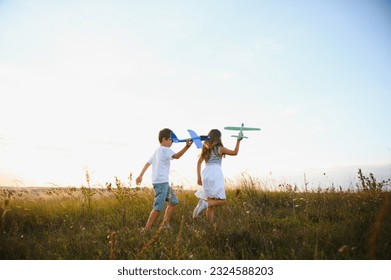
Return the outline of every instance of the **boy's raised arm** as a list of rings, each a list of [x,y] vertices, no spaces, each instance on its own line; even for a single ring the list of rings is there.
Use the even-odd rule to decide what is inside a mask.
[[[193,142],[191,139],[188,139],[186,142],[186,146],[181,150],[173,155],[172,158],[177,159],[178,159],[189,149]]]

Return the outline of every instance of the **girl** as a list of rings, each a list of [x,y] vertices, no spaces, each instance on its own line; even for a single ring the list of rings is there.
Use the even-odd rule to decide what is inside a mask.
[[[222,158],[226,155],[234,156],[238,154],[242,134],[239,134],[236,144],[235,149],[231,150],[224,147],[221,140],[221,132],[216,129],[212,129],[207,135],[211,138],[205,141],[203,145],[201,154],[197,163],[197,183],[203,187],[194,194],[200,199],[196,207],[193,212],[193,218],[195,218],[205,209],[207,209],[206,214],[207,219],[212,223],[214,216],[214,208],[225,203],[226,197],[224,186],[224,178],[221,166]],[[205,162],[205,167],[201,174],[201,165],[204,160]]]

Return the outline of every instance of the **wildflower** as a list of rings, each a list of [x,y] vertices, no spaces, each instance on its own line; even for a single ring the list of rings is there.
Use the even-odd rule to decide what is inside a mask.
[[[339,254],[340,253],[344,253],[348,251],[349,249],[350,248],[346,245],[344,245],[338,249]]]

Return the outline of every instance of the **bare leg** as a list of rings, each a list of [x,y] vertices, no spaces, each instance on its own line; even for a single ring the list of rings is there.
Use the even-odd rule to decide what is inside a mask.
[[[214,216],[214,208],[213,206],[209,206],[206,211],[206,215],[207,219],[211,222],[213,222]]]
[[[163,225],[168,225],[169,223],[170,218],[175,209],[176,205],[169,204],[166,209],[165,214],[163,221]]]
[[[225,202],[225,200],[221,199],[214,199],[208,198],[208,208],[206,212],[206,216],[209,221],[212,222],[213,222],[214,216],[214,207],[220,206],[224,204]]]
[[[150,213],[150,214],[145,227],[146,230],[150,230],[157,218],[160,213],[160,211],[156,210],[153,209]]]

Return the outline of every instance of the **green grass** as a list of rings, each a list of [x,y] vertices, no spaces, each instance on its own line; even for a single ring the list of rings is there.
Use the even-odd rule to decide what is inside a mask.
[[[275,260],[350,259],[391,259],[391,193],[383,191],[349,191],[321,190],[302,192],[292,189],[281,191],[263,191],[243,181],[239,187],[227,190],[227,203],[215,210],[215,225],[210,225],[202,213],[197,219],[192,219],[192,212],[198,201],[192,191],[176,190],[180,202],[173,215],[170,229],[159,230],[159,224],[155,225],[152,231],[146,233],[142,230],[151,209],[153,200],[153,190],[149,188],[134,189],[121,187],[110,189],[83,189],[79,188],[43,189],[36,191],[32,189],[0,189],[0,259],[33,259],[37,260],[55,259],[78,260],[113,259],[161,259],[168,260],[177,259],[269,259]]]

